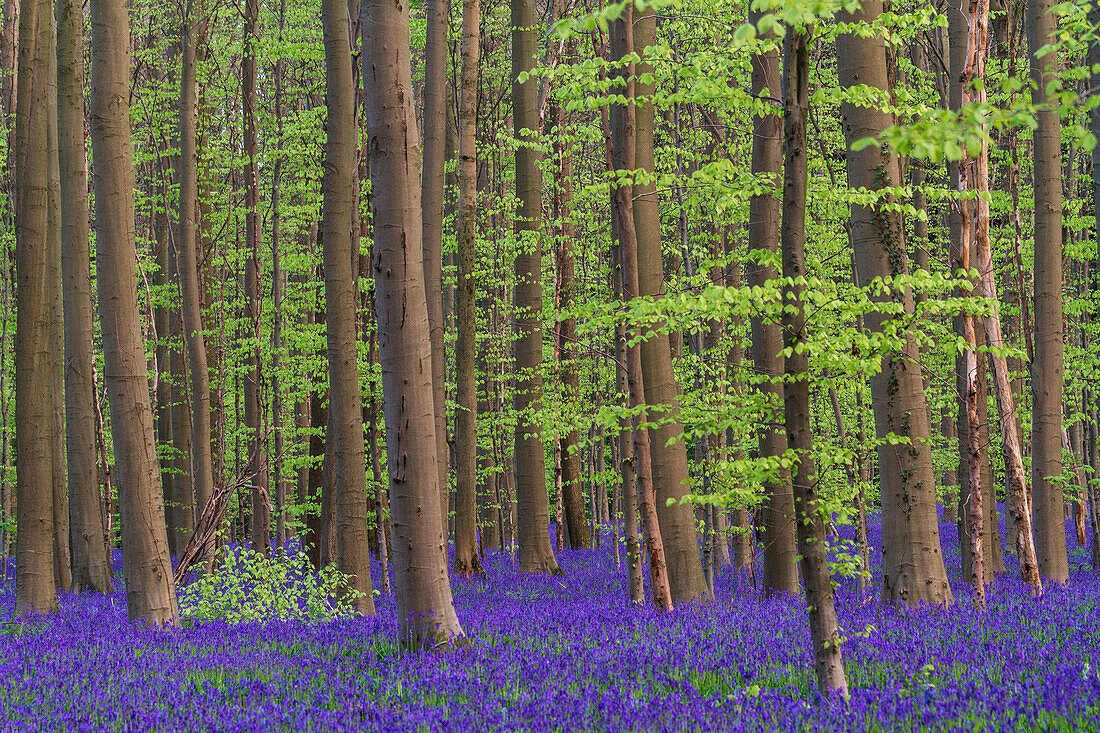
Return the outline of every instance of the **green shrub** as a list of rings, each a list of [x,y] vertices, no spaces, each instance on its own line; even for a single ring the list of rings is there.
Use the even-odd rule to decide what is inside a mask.
[[[218,568],[179,590],[179,604],[181,616],[192,623],[219,619],[232,623],[255,621],[296,620],[326,621],[354,616],[353,601],[362,594],[351,587],[348,576],[331,565],[318,572],[313,567],[306,554],[300,550],[295,553],[268,558],[257,552],[241,548],[226,551]]]

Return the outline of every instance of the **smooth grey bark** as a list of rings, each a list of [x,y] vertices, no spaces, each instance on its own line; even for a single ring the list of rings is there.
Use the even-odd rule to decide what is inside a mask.
[[[651,431],[652,467],[657,509],[667,562],[673,603],[680,604],[696,600],[709,600],[711,596],[704,577],[696,535],[694,513],[690,504],[681,502],[688,490],[689,474],[686,447],[678,437],[684,433],[678,415],[680,389],[674,375],[668,333],[659,333],[652,336],[641,344],[645,403],[667,411],[660,416],[665,424]],[[662,297],[665,292],[664,273],[661,249],[661,224],[656,185],[652,182],[634,186],[634,219],[638,242],[639,296]],[[646,81],[653,70],[652,65],[644,61],[646,49],[656,44],[656,17],[652,8],[639,11],[635,18],[634,39],[635,51],[644,59],[635,66],[639,77],[636,85],[637,103],[635,147],[637,169],[650,172],[655,169],[653,84]]]
[[[423,112],[423,152],[421,187],[424,272],[431,345],[433,397],[436,425],[437,454],[442,458],[438,466],[442,527],[446,537],[449,511],[447,424],[445,370],[444,311],[442,296],[442,254],[446,144],[448,36],[450,9],[450,0],[425,0],[426,30],[424,61]]]
[[[471,576],[483,572],[478,552],[476,479],[477,475],[477,427],[478,405],[476,392],[477,374],[475,355],[477,318],[475,269],[477,237],[477,167],[476,148],[478,63],[480,39],[480,0],[462,0],[461,75],[459,89],[459,151],[458,174],[459,202],[456,305],[457,309],[457,336],[455,350],[456,397],[455,436],[456,451],[455,542],[454,573]]]
[[[519,249],[516,255],[513,300],[516,334],[514,407],[517,417],[515,432],[515,465],[519,567],[523,572],[558,573],[559,569],[550,541],[544,446],[540,437],[541,427],[533,418],[541,403],[543,382],[542,293],[542,244],[540,231],[542,180],[538,151],[529,144],[540,128],[536,102],[537,79],[531,78],[520,84],[520,75],[531,71],[535,61],[537,42],[534,0],[510,0],[512,37],[511,50],[511,70],[514,138],[521,142],[515,153],[516,195],[521,203],[513,224]]]
[[[1032,103],[1038,106],[1033,142],[1034,178],[1034,355],[1031,366],[1032,420],[1032,506],[1034,514],[1034,541],[1040,574],[1058,583],[1068,581],[1069,573],[1062,485],[1052,479],[1062,474],[1061,436],[1064,366],[1062,276],[1063,243],[1061,125],[1055,93],[1048,93],[1048,85],[1055,81],[1059,67],[1058,50],[1051,50],[1040,58],[1035,54],[1055,41],[1057,29],[1052,0],[1027,0],[1028,45],[1031,61]]]
[[[447,555],[441,512],[438,462],[447,458],[438,454],[431,365],[430,331],[424,277],[417,124],[412,102],[408,5],[398,0],[364,0],[361,6],[362,63],[373,187],[374,235],[374,274],[390,491],[395,601],[402,644],[411,649],[452,645],[465,636],[454,609],[448,574]],[[342,0],[326,0],[326,4],[340,5]]]
[[[16,614],[54,612],[58,607],[55,585],[53,474],[52,352],[55,346],[50,341],[50,292],[48,269],[49,192],[48,187],[48,98],[51,92],[48,81],[53,23],[50,3],[40,0],[28,0],[21,9],[14,153],[16,232],[15,270],[16,274],[15,395],[17,525],[16,544]]]
[[[799,589],[796,560],[796,539],[792,488],[789,470],[779,469],[773,481],[764,483],[765,501],[756,511],[755,522],[763,548],[763,573],[761,581],[765,593],[796,593]],[[778,113],[752,117],[751,171],[756,178],[765,178],[778,191],[755,195],[749,198],[748,250],[778,253],[781,204],[778,193],[782,163],[782,123]],[[782,399],[782,387],[778,379],[785,369],[781,355],[782,335],[779,324],[754,316],[750,321],[753,369],[762,381],[756,387],[778,416]],[[780,93],[780,65],[778,51],[771,50],[752,56],[751,93],[757,96],[767,93],[775,99]],[[777,420],[760,430],[758,441],[760,457],[773,458],[784,455],[787,449],[785,433]],[[767,282],[778,277],[777,268],[751,261],[747,265],[748,284],[753,287],[765,287]],[[752,10],[750,22],[758,21],[761,13]]]
[[[134,186],[129,111],[130,37],[128,11],[124,0],[91,0],[91,137],[94,162],[93,183],[97,229],[97,283],[105,368],[104,379],[109,402],[122,531],[123,566],[129,619],[156,625],[178,625],[179,616],[168,546],[142,330],[138,311],[134,205]]]
[[[321,229],[324,269],[329,399],[324,491],[335,508],[334,538],[338,568],[353,577],[352,588],[359,593],[353,604],[360,613],[371,616],[375,612],[370,570],[364,436],[356,334],[357,268],[353,269],[353,258],[358,263],[358,241],[351,236],[353,230],[358,141],[347,0],[322,0],[322,18],[326,72],[327,134],[323,188],[324,195]]]
[[[809,354],[797,346],[806,340],[806,314],[803,298],[805,287],[797,282],[808,273],[805,261],[805,224],[808,177],[806,130],[809,105],[809,37],[806,31],[788,27],[784,42],[784,166],[781,241],[784,279],[793,279],[793,284],[783,286],[784,308],[782,320],[784,347],[792,352],[785,359],[784,410],[787,444],[795,453],[792,481],[797,530],[797,542],[814,653],[814,664],[818,687],[825,694],[835,693],[848,698],[848,688],[841,652],[841,641],[827,554],[823,498],[819,495],[810,418]]]
[[[908,441],[897,445],[885,442],[878,451],[883,520],[883,598],[912,605],[927,602],[950,604],[953,599],[947,579],[940,544],[935,489],[929,442],[931,428],[916,345],[909,337],[901,353],[884,356],[881,369],[871,380],[872,404],[879,441],[891,433]],[[875,278],[903,275],[909,272],[902,215],[883,206],[852,205],[850,241],[855,255],[857,284],[866,288]],[[883,38],[847,33],[837,38],[838,76],[842,89],[864,84],[882,90],[890,88],[887,55]],[[859,151],[847,150],[848,186],[873,190],[901,185],[899,158],[886,148],[871,145]],[[873,107],[844,102],[841,106],[845,139],[849,149],[855,141],[878,135],[894,122],[893,115]],[[867,0],[855,14],[839,13],[840,22],[875,23],[882,12],[882,0]],[[865,320],[870,332],[883,330],[888,316],[872,312]],[[913,293],[908,290],[885,297],[900,297],[907,313],[913,312]]]
[[[108,594],[113,588],[109,558],[107,554],[97,471],[95,413],[93,336],[94,330],[90,265],[88,180],[84,128],[84,20],[81,6],[74,0],[60,0],[56,5],[58,62],[58,114],[59,164],[61,173],[60,208],[62,243],[61,259],[64,321],[65,438],[69,492],[69,520],[73,591],[88,589]]]

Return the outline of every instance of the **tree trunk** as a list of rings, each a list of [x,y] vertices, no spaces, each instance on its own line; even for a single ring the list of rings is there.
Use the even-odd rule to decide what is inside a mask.
[[[634,416],[634,470],[636,474],[638,503],[641,510],[643,534],[649,563],[651,591],[654,605],[661,611],[673,611],[673,599],[656,503],[649,431],[643,427],[647,417],[640,412]],[[636,169],[635,134],[635,64],[629,60],[634,55],[633,8],[628,4],[623,13],[612,25],[610,37],[612,62],[619,64],[613,72],[625,101],[611,108],[613,163],[616,171],[632,171]],[[635,186],[620,182],[614,188],[614,211],[622,264],[622,290],[625,301],[638,296],[639,250],[633,207]],[[641,345],[637,340],[643,326],[630,326],[629,338],[635,342],[626,344],[626,369],[630,408],[636,409],[645,407],[644,382]]]
[[[134,217],[134,174],[131,156],[129,98],[130,86],[130,35],[127,5],[120,0],[92,0],[90,4],[91,26],[91,86],[98,91],[90,97],[91,140],[95,165],[93,177],[97,242],[97,280],[105,371],[104,377],[111,413],[111,431],[120,497],[124,575],[129,619],[174,626],[179,618],[168,545],[148,385],[146,359],[138,309]]]
[[[622,517],[624,543],[626,547],[629,597],[634,604],[644,604],[644,587],[637,522],[637,495],[633,439],[632,431],[623,428],[618,429],[617,440],[612,449],[612,465],[621,481],[614,483],[612,506],[617,515],[613,520],[613,527],[617,528],[619,511]],[[626,331],[625,322],[616,321],[613,339],[615,350],[615,377],[616,397],[629,404],[627,365]],[[612,287],[615,296],[619,301],[625,300],[623,278],[623,259],[618,216],[611,216],[612,239],[610,262]],[[604,114],[602,120],[604,128],[606,153],[605,165],[608,173],[613,175],[616,168],[613,140],[609,114]],[[616,530],[612,538],[616,568],[622,567]],[[612,189],[611,204],[613,212],[617,204],[617,192]],[[624,82],[620,83],[619,92],[625,93]]]
[[[437,443],[432,380],[430,334],[424,276],[420,190],[414,177],[419,166],[417,128],[412,102],[408,6],[398,0],[365,0],[361,5],[362,56],[367,128],[370,136],[374,221],[374,271],[390,486],[396,607],[402,643],[412,649],[450,645],[465,636],[455,613],[447,571],[447,555],[441,512],[438,462],[446,460]],[[327,4],[340,5],[340,0],[327,0]]]
[[[17,67],[18,36],[20,21],[20,0],[4,0],[2,20],[2,28],[0,28],[0,97],[0,114],[3,118],[7,132],[11,132],[9,116],[14,117],[16,109]],[[15,148],[9,142],[8,155],[9,171],[13,168],[12,164],[15,159]]]
[[[1047,87],[1055,81],[1059,67],[1058,50],[1050,50],[1041,57],[1035,55],[1056,40],[1057,23],[1052,0],[1027,0],[1028,44],[1031,57],[1031,77],[1034,84],[1032,103],[1038,106],[1034,136],[1034,358],[1031,365],[1032,419],[1032,505],[1035,519],[1034,540],[1039,572],[1057,583],[1068,581],[1069,570],[1064,517],[1064,502],[1061,484],[1052,480],[1062,474],[1061,435],[1064,366],[1063,343],[1062,262],[1062,173],[1058,92],[1048,93]]]
[[[48,232],[50,213],[48,185],[48,98],[51,92],[48,77],[53,26],[50,2],[28,0],[21,10],[20,25],[19,66],[14,147],[16,207],[16,279],[15,391],[17,531],[16,540],[16,613],[51,613],[58,607],[55,585],[53,469],[52,354],[55,347],[50,341],[50,281],[48,277]]]
[[[310,396],[310,420],[314,431],[309,440],[309,451],[308,500],[315,509],[306,514],[306,530],[304,539],[309,557],[315,568],[322,569],[321,549],[324,540],[322,526],[323,475],[327,442],[326,437],[329,429],[328,418],[328,411],[321,394],[315,390]],[[324,560],[328,560],[327,552]]]
[[[261,241],[258,168],[258,141],[256,125],[256,27],[259,9],[258,0],[245,0],[245,10],[241,72],[242,113],[244,130],[245,174],[246,183],[245,202],[245,248],[248,254],[245,266],[245,296],[250,339],[254,344],[247,352],[244,378],[245,424],[249,462],[248,474],[251,485],[251,517],[250,536],[252,549],[266,556],[270,554],[270,520],[267,495],[268,477],[261,422],[262,379],[261,312],[260,289],[261,270],[260,255]]]
[[[433,398],[436,432],[441,512],[441,523],[445,539],[447,535],[449,500],[447,463],[448,454],[445,394],[445,348],[442,291],[442,254],[446,141],[448,32],[451,11],[449,0],[427,0],[424,4],[426,11],[426,35],[424,55],[423,117],[422,226],[425,291],[427,300],[431,347]]]
[[[818,686],[823,694],[838,693],[847,699],[848,687],[841,655],[841,641],[828,564],[825,530],[826,510],[819,495],[810,423],[809,354],[797,346],[807,338],[805,309],[802,302],[804,286],[796,282],[783,287],[783,302],[788,304],[782,318],[784,348],[792,351],[785,361],[784,405],[787,445],[796,453],[792,477],[801,573],[805,589]],[[809,106],[809,57],[807,32],[789,28],[784,41],[784,165],[781,242],[784,278],[804,278],[807,273],[804,254],[806,201],[808,188],[806,122]]]
[[[329,404],[327,442],[324,491],[331,491],[336,511],[335,535],[336,559],[341,570],[353,577],[352,588],[359,593],[354,605],[360,613],[373,616],[374,608],[370,571],[364,441],[356,330],[357,276],[352,266],[353,252],[357,263],[358,243],[352,239],[357,163],[358,132],[355,120],[355,87],[353,81],[347,4],[345,0],[326,0],[322,3],[328,115],[323,191],[322,235],[329,381]]]
[[[51,388],[53,433],[52,472],[54,531],[53,529],[55,583],[61,589],[70,591],[72,584],[72,568],[70,546],[70,510],[66,476],[66,460],[64,398],[64,335],[62,253],[62,221],[59,215],[61,204],[61,191],[59,159],[56,28],[54,15],[50,13],[51,33],[48,77],[51,90],[48,100],[48,193],[50,216],[47,223],[48,259],[48,272],[50,291]]]
[[[185,545],[186,536],[181,544],[176,529],[177,517],[184,510],[176,505],[174,490],[175,484],[173,466],[175,458],[172,425],[172,383],[174,376],[171,372],[171,326],[172,316],[171,309],[163,300],[155,307],[153,323],[156,334],[155,358],[156,362],[156,388],[154,394],[158,452],[162,457],[160,462],[162,491],[164,499],[170,554],[177,557]],[[167,212],[163,207],[167,204],[166,189],[167,174],[158,166],[159,181],[154,190],[156,205],[154,232],[156,269],[153,282],[160,292],[162,299],[168,298],[169,286],[174,287],[172,273]],[[93,386],[92,404],[93,424],[95,399]]]
[[[182,37],[178,168],[179,194],[177,268],[182,295],[181,307],[182,327],[187,350],[187,359],[190,372],[191,448],[190,474],[196,514],[201,514],[213,494],[214,475],[211,448],[211,402],[207,350],[203,331],[202,298],[198,275],[196,218],[197,214],[198,184],[197,122],[198,96],[196,49],[205,31],[205,10],[202,0],[187,0]]]
[[[799,589],[796,561],[795,530],[792,487],[789,469],[777,470],[773,481],[764,482],[764,502],[756,511],[755,521],[762,541],[764,558],[762,582],[765,593],[797,593]],[[782,386],[778,380],[784,369],[782,356],[782,333],[779,325],[759,317],[752,317],[750,323],[754,373],[768,379],[757,387],[773,413],[778,414],[782,401]],[[782,159],[781,119],[777,113],[753,117],[751,164],[754,177],[764,178],[769,186],[779,188]],[[749,197],[748,250],[778,253],[781,203],[777,193],[769,192]],[[752,95],[759,96],[767,92],[774,98],[780,92],[780,68],[778,51],[770,50],[752,57]],[[787,453],[786,436],[775,418],[765,417],[766,422],[759,434],[759,453],[762,458],[777,458]],[[753,287],[765,287],[766,283],[779,277],[776,268],[751,261],[748,265],[748,284]],[[750,15],[750,23],[759,20],[761,13],[755,10]]]
[[[710,596],[701,568],[693,508],[680,500],[690,491],[686,447],[679,437],[684,431],[678,417],[680,389],[674,375],[668,334],[655,334],[641,344],[645,402],[666,411],[660,417],[668,422],[651,432],[654,483],[658,516],[665,547],[673,603],[680,604],[696,600],[708,600]],[[638,242],[639,296],[662,297],[665,292],[661,245],[661,227],[656,184],[651,182],[634,187],[634,220]],[[654,171],[654,103],[637,104],[635,148],[637,169],[649,172]],[[652,9],[641,10],[635,19],[634,40],[640,55],[644,58],[644,49],[656,45],[656,17]],[[653,81],[644,81],[653,71],[651,64],[644,62],[637,63],[636,93],[640,99],[651,100],[654,93]]]
[[[580,372],[577,349],[576,320],[569,312],[576,304],[577,290],[573,250],[575,236],[572,208],[573,190],[573,161],[571,153],[564,145],[557,144],[557,152],[560,161],[555,173],[556,182],[555,191],[556,217],[560,223],[557,239],[559,310],[564,316],[558,323],[562,400],[569,404],[577,404],[580,399]],[[569,546],[573,549],[591,549],[592,535],[585,514],[585,501],[581,475],[581,454],[578,450],[579,434],[575,426],[560,436],[559,441],[564,516],[569,538]],[[559,126],[566,122],[559,117]]]
[[[188,372],[184,348],[184,332],[182,312],[178,310],[171,314],[170,321],[171,346],[170,353],[171,382],[170,387],[173,450],[172,469],[173,524],[169,531],[174,534],[177,547],[184,547],[195,529],[195,497],[192,476],[192,434],[189,410],[190,396],[185,387]],[[178,282],[177,258],[171,258],[170,277]]]
[[[896,445],[885,443],[878,450],[883,519],[883,598],[912,605],[924,602],[948,604],[953,601],[942,558],[930,448],[930,421],[915,341],[908,338],[901,353],[884,356],[881,371],[871,378],[872,400],[877,435],[882,441],[891,433],[910,442]],[[852,205],[850,238],[855,257],[857,284],[866,288],[877,277],[895,277],[909,274],[908,260],[904,240],[904,223],[900,215],[883,207]],[[837,38],[838,78],[844,89],[863,84],[880,89],[889,89],[886,49],[882,38],[845,34]],[[885,148],[869,146],[860,151],[847,151],[848,186],[873,190],[901,185],[898,158]],[[893,115],[872,107],[842,104],[846,145],[878,134],[894,122]],[[841,22],[876,23],[882,11],[882,0],[867,0],[857,13],[837,15]],[[880,331],[889,315],[872,312],[866,320],[870,332]],[[913,313],[913,293],[909,291],[879,297],[901,297],[905,313]]]
[[[522,572],[557,573],[559,569],[550,542],[544,447],[540,435],[541,427],[535,419],[542,397],[543,340],[540,223],[542,179],[538,151],[532,145],[520,145],[515,152],[516,192],[520,205],[515,217],[515,233],[520,249],[515,258],[514,313],[516,334],[514,408],[517,419],[515,430],[515,456],[519,565]],[[537,78],[519,83],[519,76],[533,70],[537,46],[534,0],[510,0],[512,33],[511,54],[512,68],[513,132],[517,141],[533,141],[539,128],[538,112],[536,106]]]
[[[468,576],[482,573],[477,540],[477,371],[475,358],[477,313],[475,272],[477,240],[477,88],[479,64],[480,20],[480,0],[463,0],[461,55],[461,77],[459,95],[459,160],[458,167],[459,209],[457,269],[457,338],[455,348],[456,399],[455,434],[456,454],[455,573]],[[439,385],[432,385],[436,392]]]
[[[61,172],[62,274],[63,282],[65,359],[64,382],[68,482],[70,490],[70,520],[73,591],[88,589],[109,594],[113,589],[110,565],[106,549],[96,461],[93,335],[94,331],[90,268],[88,183],[84,129],[84,25],[82,8],[73,0],[65,0],[57,4],[59,166]]]
[[[273,308],[272,331],[271,394],[272,401],[271,418],[274,458],[273,464],[275,497],[274,506],[276,513],[276,547],[278,552],[283,553],[288,536],[286,483],[283,474],[283,434],[282,421],[283,397],[280,379],[280,360],[283,347],[282,327],[285,275],[281,263],[280,241],[281,227],[281,181],[283,156],[277,152],[272,173],[271,208],[272,231],[271,240],[272,266],[272,296]],[[284,144],[283,133],[283,79],[285,72],[285,61],[280,54],[275,63],[274,94],[274,105],[276,121],[276,142],[281,148]],[[279,11],[279,41],[283,39],[286,17],[286,0],[280,0]]]

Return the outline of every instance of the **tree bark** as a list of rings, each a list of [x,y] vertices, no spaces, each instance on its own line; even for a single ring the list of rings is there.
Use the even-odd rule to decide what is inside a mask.
[[[908,337],[901,353],[884,356],[881,370],[871,380],[873,412],[879,441],[892,434],[908,441],[897,445],[885,443],[878,449],[883,518],[883,599],[914,605],[926,602],[949,604],[953,601],[942,557],[930,447],[930,421],[915,341]],[[902,216],[882,206],[852,205],[850,241],[855,255],[857,283],[864,288],[876,278],[909,274]],[[863,84],[879,89],[889,89],[886,47],[881,36],[866,38],[854,33],[837,37],[838,77],[843,89]],[[900,185],[899,159],[886,148],[869,146],[860,151],[847,151],[848,186],[874,191]],[[842,104],[845,138],[849,147],[857,140],[877,135],[893,123],[893,115],[869,106],[865,107],[846,102]],[[868,0],[856,14],[839,13],[840,22],[875,23],[882,11],[881,0]],[[881,331],[888,316],[874,312],[866,318],[869,331]],[[901,297],[906,313],[913,313],[913,295],[909,290],[885,297]]]
[[[273,309],[272,330],[271,397],[272,401],[271,418],[274,457],[273,464],[273,484],[275,491],[274,507],[276,512],[276,547],[278,552],[283,552],[288,536],[286,482],[283,475],[283,448],[284,442],[282,422],[283,398],[280,376],[280,362],[283,346],[282,325],[286,275],[281,264],[281,181],[283,166],[283,157],[280,150],[276,155],[272,173],[271,206],[272,231],[271,240],[272,268],[272,295]],[[285,143],[283,137],[283,89],[285,70],[285,60],[281,55],[276,60],[274,74],[274,105],[276,121],[276,143],[281,148]],[[283,39],[286,20],[286,0],[279,0],[279,41]]]
[[[459,92],[459,161],[458,165],[459,215],[457,238],[457,338],[455,348],[456,400],[455,433],[456,454],[455,573],[466,576],[483,573],[478,553],[477,530],[477,378],[476,359],[477,287],[475,277],[477,237],[477,86],[479,74],[480,12],[479,0],[463,0],[461,51],[461,76]]]
[[[64,376],[65,420],[68,482],[70,491],[70,544],[72,555],[72,584],[74,592],[87,589],[109,594],[113,589],[110,565],[106,549],[98,479],[95,437],[95,413],[93,336],[94,332],[90,266],[88,183],[84,128],[84,22],[82,8],[73,0],[61,0],[57,5],[59,163],[61,172],[62,272],[63,283],[65,360]]]
[[[659,416],[663,425],[651,431],[652,467],[658,515],[665,547],[673,603],[680,604],[696,600],[709,600],[710,594],[703,574],[696,537],[694,512],[691,505],[680,502],[689,490],[686,446],[679,438],[683,433],[678,410],[680,389],[674,375],[668,335],[660,333],[651,336],[641,344],[645,403],[665,411]],[[639,296],[663,297],[665,290],[661,245],[661,223],[655,182],[634,186],[634,220],[638,242]],[[636,106],[635,152],[637,169],[654,172],[654,104],[649,101]],[[644,49],[656,45],[656,17],[652,9],[640,10],[635,19],[634,40],[637,51],[644,60]],[[636,93],[639,99],[652,100],[655,86],[647,78],[653,71],[652,65],[643,61],[637,64]],[[659,417],[653,412],[651,419]]]
[[[756,511],[755,521],[762,541],[764,557],[762,583],[765,593],[797,593],[799,589],[796,561],[796,546],[792,485],[788,468],[777,469],[773,481],[765,482],[763,504]],[[782,387],[778,379],[783,372],[782,333],[779,325],[757,316],[750,319],[753,369],[761,380],[757,388],[777,416],[782,403]],[[753,176],[778,189],[782,162],[781,120],[777,113],[753,117],[751,168]],[[748,250],[778,254],[781,203],[776,191],[749,197]],[[771,50],[753,55],[751,91],[754,96],[769,95],[775,99],[780,93],[780,67],[778,51]],[[787,452],[786,436],[777,419],[771,418],[759,432],[759,453],[762,458],[779,458]],[[748,285],[761,288],[778,277],[777,268],[751,261],[748,265]],[[758,22],[761,12],[752,10],[749,22]]]
[[[559,310],[564,316],[558,323],[558,340],[560,348],[561,399],[568,404],[577,404],[580,399],[580,375],[576,342],[576,319],[568,313],[575,305],[577,294],[573,249],[575,236],[572,210],[573,188],[573,157],[565,145],[558,143],[555,148],[560,161],[555,173],[555,200],[556,218],[560,223],[557,234],[557,249]],[[579,442],[579,433],[575,426],[559,436],[563,506],[570,549],[591,549],[592,535],[585,514],[585,501],[581,475],[581,454],[577,449]],[[564,125],[566,121],[559,116],[558,124]]]
[[[785,360],[784,407],[787,444],[796,453],[792,477],[801,573],[805,588],[818,688],[825,694],[835,693],[848,698],[848,687],[841,655],[841,641],[828,564],[825,530],[826,510],[819,496],[810,419],[810,401],[808,352],[797,347],[806,339],[806,319],[803,298],[804,286],[795,282],[783,285],[783,302],[787,304],[782,317],[784,347],[792,352]],[[806,122],[809,106],[809,66],[808,33],[789,27],[784,42],[784,165],[781,242],[784,279],[804,278],[807,274],[804,252],[805,242],[805,215],[808,184]]]
[[[202,294],[199,286],[197,251],[198,165],[197,136],[198,95],[196,49],[205,31],[205,12],[202,0],[186,0],[182,36],[178,170],[179,194],[177,270],[181,287],[181,324],[185,340],[190,374],[191,440],[190,478],[196,514],[201,514],[213,493],[214,474],[211,447],[211,401],[207,350],[203,331]]]
[[[402,644],[412,649],[450,645],[465,637],[454,610],[447,569],[447,555],[441,512],[438,463],[447,459],[438,453],[432,379],[427,300],[425,294],[420,191],[414,174],[418,170],[417,127],[412,102],[408,6],[398,0],[364,0],[361,6],[362,56],[367,128],[370,136],[374,221],[374,271],[390,487],[396,608]],[[341,0],[326,0],[337,6]]]
[[[48,100],[51,90],[48,81],[53,23],[50,3],[39,0],[28,0],[21,10],[14,154],[16,207],[16,282],[15,391],[17,532],[16,539],[16,614],[49,613],[58,609],[55,586],[53,466],[52,357],[54,346],[50,341],[50,305],[51,291],[48,270],[49,193],[48,188]]]
[[[245,248],[248,254],[245,266],[245,293],[247,317],[252,345],[247,352],[244,378],[245,424],[249,462],[248,474],[251,485],[251,515],[250,536],[252,550],[266,556],[270,554],[270,519],[267,494],[268,476],[261,422],[262,379],[261,314],[260,286],[261,272],[260,254],[261,240],[258,168],[258,138],[256,126],[256,28],[259,10],[258,0],[245,0],[241,85],[244,138],[246,192],[245,197]]]
[[[64,335],[62,253],[61,191],[59,153],[57,74],[56,18],[50,13],[51,29],[48,77],[51,91],[48,98],[47,124],[48,128],[48,193],[50,216],[47,223],[48,259],[48,271],[50,294],[51,387],[50,392],[52,403],[51,415],[53,426],[52,475],[54,528],[53,532],[55,584],[61,589],[70,590],[72,585],[72,569],[70,545],[70,510],[66,474],[64,379]]]
[[[641,510],[643,534],[649,563],[651,592],[654,605],[661,611],[672,612],[674,603],[656,502],[649,431],[643,427],[648,417],[641,412],[634,416],[633,433],[633,468],[636,476],[638,503]],[[611,26],[611,62],[619,64],[613,71],[625,101],[611,109],[611,123],[613,163],[616,174],[636,170],[636,145],[635,64],[629,60],[634,54],[634,31],[633,8],[628,4],[623,13]],[[614,187],[614,203],[616,223],[622,266],[622,290],[625,301],[637,296],[639,291],[639,241],[635,230],[634,185],[620,180]],[[625,345],[627,383],[630,407],[635,410],[646,406],[641,345],[638,340],[643,327],[635,325],[629,328],[628,341]]]
[[[534,0],[510,0],[512,34],[511,59],[514,138],[520,142],[515,154],[516,194],[520,203],[514,224],[519,251],[515,258],[514,313],[516,334],[514,408],[517,419],[515,431],[515,462],[519,556],[519,567],[522,572],[557,573],[559,569],[550,541],[544,449],[536,416],[541,405],[543,381],[542,296],[541,268],[543,255],[540,228],[542,174],[539,164],[540,155],[532,145],[537,136],[539,121],[536,105],[537,78],[519,83],[519,76],[533,69],[537,46]]]
[[[123,0],[91,0],[91,132],[94,166],[93,182],[97,228],[97,282],[104,353],[105,381],[111,413],[111,432],[120,497],[124,574],[129,618],[153,624],[177,625],[179,619],[167,538],[147,377],[147,368],[138,308],[134,219],[134,175],[131,154],[129,105],[130,41],[128,10]]]
[[[360,594],[355,600],[355,608],[364,615],[375,614],[370,572],[364,440],[356,329],[357,277],[352,265],[353,252],[357,263],[358,244],[352,237],[358,147],[347,1],[343,0],[322,1],[328,117],[323,186],[324,196],[321,230],[324,268],[329,396],[327,444],[324,491],[331,491],[336,510],[335,539],[337,564],[343,572],[353,576],[352,588]]]
[[[1061,436],[1064,364],[1063,346],[1062,259],[1062,166],[1058,101],[1046,88],[1055,81],[1059,66],[1058,51],[1053,49],[1040,58],[1035,54],[1056,39],[1057,25],[1053,0],[1027,0],[1028,44],[1031,60],[1031,78],[1034,85],[1032,103],[1038,106],[1033,142],[1034,152],[1034,357],[1031,365],[1032,419],[1032,505],[1035,519],[1034,540],[1039,572],[1058,584],[1068,580],[1069,570],[1064,515],[1064,501],[1061,484],[1050,480],[1062,474]]]
[[[441,512],[441,524],[446,538],[449,512],[447,421],[446,404],[444,318],[442,295],[442,255],[447,106],[446,102],[447,84],[448,33],[451,10],[449,0],[427,0],[424,5],[426,12],[426,33],[424,57],[423,117],[422,226],[425,290],[427,300],[431,347],[433,397],[436,431]]]

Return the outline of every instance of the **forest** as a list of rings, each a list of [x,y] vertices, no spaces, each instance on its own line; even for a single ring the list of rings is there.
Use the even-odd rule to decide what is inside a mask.
[[[765,731],[846,730],[1098,730],[1100,724],[1100,7],[1085,0],[468,0],[0,0],[0,728],[7,730]]]

